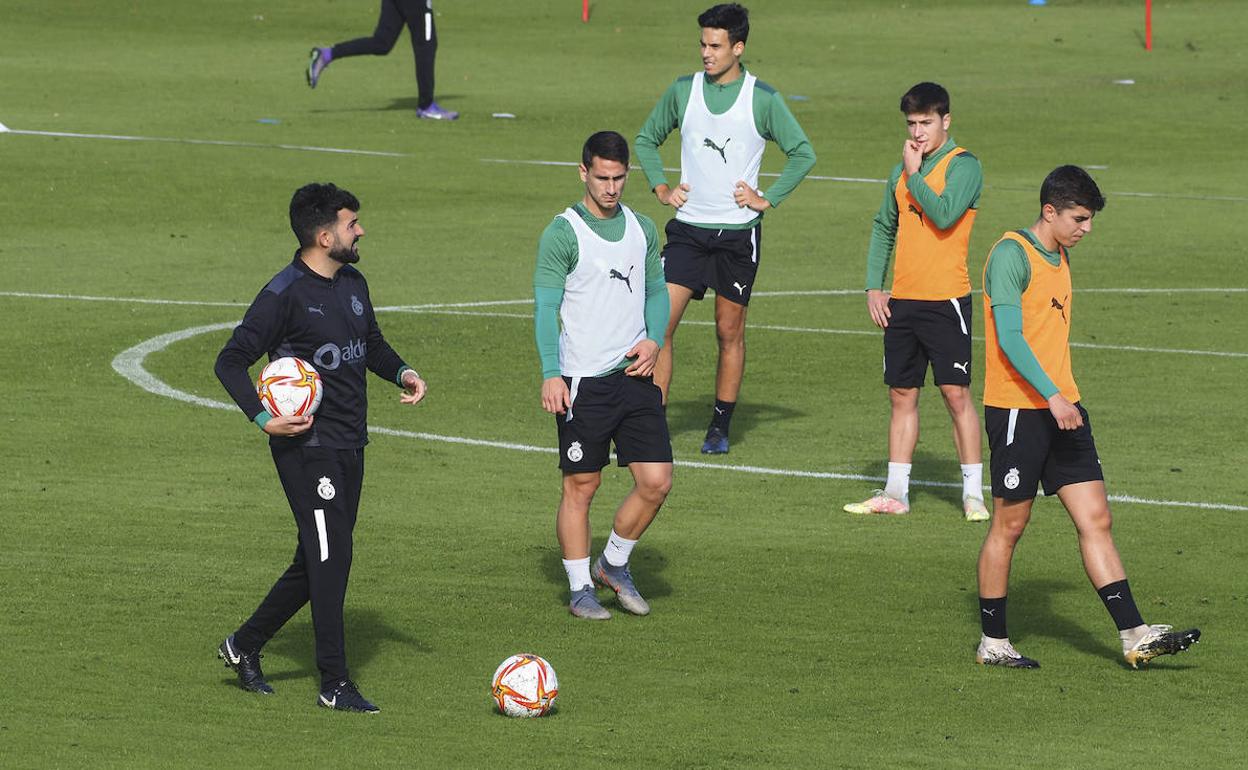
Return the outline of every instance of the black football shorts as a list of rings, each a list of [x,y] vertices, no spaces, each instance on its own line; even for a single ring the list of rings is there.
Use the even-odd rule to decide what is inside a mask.
[[[660,390],[650,379],[628,376],[622,370],[602,377],[563,377],[571,393],[572,405],[565,415],[555,415],[559,434],[560,468],[569,473],[596,472],[609,463],[610,445],[614,442],[619,466],[626,466],[633,462],[673,462],[671,442]]]
[[[1088,412],[1077,402],[1084,424],[1076,430],[1062,430],[1048,409],[1011,409],[985,406],[985,426],[990,446],[990,471],[993,496],[1009,500],[1022,500],[1035,498],[1038,485],[1042,486],[1045,495],[1053,495],[1064,485],[1104,479],[1093,437]]]
[[[718,229],[695,226],[672,218],[665,227],[666,243],[662,251],[662,257],[666,282],[690,288],[696,301],[703,299],[708,288],[712,289],[720,296],[739,305],[748,306],[761,256],[761,220],[751,228],[742,230]]]
[[[891,387],[906,388],[923,387],[930,364],[935,385],[970,385],[972,304],[969,294],[956,299],[932,301],[923,300],[889,299],[890,318],[884,332],[884,381]]]

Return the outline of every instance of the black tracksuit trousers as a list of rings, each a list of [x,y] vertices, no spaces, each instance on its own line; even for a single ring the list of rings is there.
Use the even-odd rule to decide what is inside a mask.
[[[415,63],[415,69],[418,88],[418,108],[424,109],[434,102],[434,66],[437,47],[437,40],[430,0],[382,0],[377,26],[372,36],[350,40],[334,45],[332,51],[333,58],[366,55],[384,55],[390,52],[402,31],[404,24],[408,27]]]
[[[235,633],[237,647],[249,653],[260,649],[310,600],[316,644],[316,657],[324,690],[348,676],[345,652],[343,610],[352,557],[352,533],[356,521],[364,470],[364,450],[274,446],[271,453],[297,525],[299,542],[291,564],[276,582],[254,613]]]

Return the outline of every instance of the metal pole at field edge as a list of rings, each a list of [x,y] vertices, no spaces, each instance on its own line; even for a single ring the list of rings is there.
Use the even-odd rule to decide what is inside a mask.
[[[1152,0],[1145,0],[1145,51],[1152,51]]]
[[[589,0],[582,0],[582,13],[581,17],[583,23],[588,23],[590,14],[590,4]],[[1151,0],[1149,0],[1150,6],[1151,8]]]

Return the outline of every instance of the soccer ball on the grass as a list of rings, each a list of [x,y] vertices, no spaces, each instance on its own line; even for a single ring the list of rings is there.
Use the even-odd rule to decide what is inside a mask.
[[[497,668],[492,680],[492,696],[500,712],[513,717],[537,717],[546,714],[553,708],[558,692],[558,683],[555,671],[547,661],[536,655],[526,653],[510,656]]]
[[[293,416],[314,414],[321,402],[323,389],[319,373],[307,362],[295,357],[282,357],[272,361],[263,368],[257,383],[257,394],[266,411],[272,416]]]

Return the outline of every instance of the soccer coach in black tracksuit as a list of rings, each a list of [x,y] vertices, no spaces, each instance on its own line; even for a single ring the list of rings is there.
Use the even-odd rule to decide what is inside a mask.
[[[290,263],[260,291],[216,360],[215,373],[241,410],[269,436],[272,456],[298,527],[298,545],[292,562],[250,618],[220,644],[219,653],[247,691],[272,693],[259,666],[260,648],[310,599],[321,683],[320,705],[341,710],[374,712],[379,709],[362,697],[348,675],[344,645],[343,608],[352,556],[352,533],[356,520],[364,470],[363,457],[366,442],[366,369],[404,388],[401,402],[414,405],[424,397],[426,384],[387,343],[377,323],[365,279],[352,264],[359,260],[357,241],[365,234],[358,221],[359,202],[352,194],[331,184],[309,184],[295,192],[290,205],[290,223],[301,246]],[[266,353],[270,359],[292,355],[311,362],[321,375],[324,391],[319,410],[314,416],[270,417],[259,400],[247,369]]]

